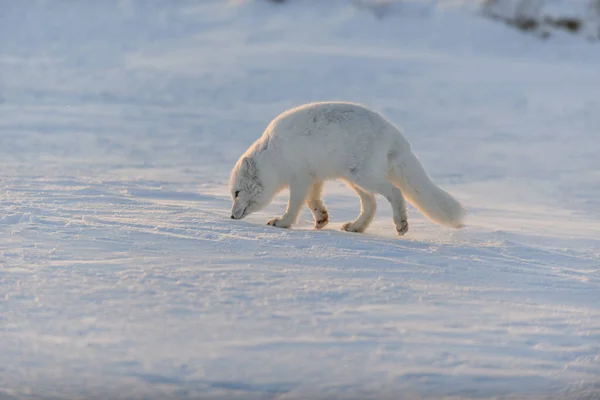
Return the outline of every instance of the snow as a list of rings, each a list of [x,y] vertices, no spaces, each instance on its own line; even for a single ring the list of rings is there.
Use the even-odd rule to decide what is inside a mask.
[[[110,0],[99,2],[33,1],[3,3],[0,18],[0,300],[0,398],[225,398],[230,399],[593,398],[600,395],[600,164],[598,149],[600,59],[597,46],[566,35],[544,42],[458,8],[400,4],[385,19],[345,1],[309,2]],[[396,237],[388,203],[381,197],[375,223],[364,235],[341,232],[338,227],[358,215],[358,198],[340,182],[328,182],[324,193],[332,221],[324,231],[314,231],[309,211],[291,231],[265,226],[267,220],[285,210],[286,192],[264,211],[239,222],[229,219],[228,176],[235,161],[279,112],[304,102],[334,99],[366,103],[399,125],[435,181],[459,198],[469,209],[468,228],[457,231],[433,225],[415,210],[409,209],[409,234]]]

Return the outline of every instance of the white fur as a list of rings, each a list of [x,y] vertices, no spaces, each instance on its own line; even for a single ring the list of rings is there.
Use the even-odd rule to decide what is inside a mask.
[[[321,196],[323,181],[341,179],[356,191],[361,201],[361,213],[355,221],[343,225],[342,229],[354,232],[363,232],[373,220],[376,211],[375,192],[383,195],[392,205],[397,234],[403,235],[408,229],[406,208],[404,197],[420,211],[436,223],[457,228],[462,227],[465,211],[459,202],[432,182],[401,132],[381,115],[358,104],[342,102],[323,102],[303,105],[284,112],[272,121],[259,139],[240,157],[231,174],[230,187],[233,200],[232,218],[240,219],[268,205],[276,194],[286,187],[290,188],[290,198],[286,212],[281,217],[270,220],[268,224],[280,227],[288,227],[295,223],[304,203],[309,207],[315,218],[317,229],[328,223],[328,213]]]

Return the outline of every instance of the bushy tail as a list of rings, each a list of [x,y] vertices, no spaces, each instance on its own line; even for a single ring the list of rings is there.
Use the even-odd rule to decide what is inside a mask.
[[[415,154],[409,148],[390,160],[390,179],[395,186],[399,187],[406,199],[416,208],[431,220],[441,225],[457,228],[464,227],[463,222],[465,215],[465,211],[462,205],[448,193],[433,183]]]

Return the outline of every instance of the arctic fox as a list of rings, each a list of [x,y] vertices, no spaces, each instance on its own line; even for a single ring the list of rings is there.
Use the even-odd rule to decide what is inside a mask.
[[[299,106],[281,113],[268,126],[260,138],[252,144],[237,162],[231,173],[230,188],[233,201],[231,218],[240,219],[267,206],[278,192],[289,186],[290,196],[286,212],[280,217],[269,220],[268,225],[287,228],[295,223],[304,203],[311,211],[315,220],[315,229],[323,228],[329,221],[328,212],[322,199],[323,181],[341,179],[359,195],[361,204],[361,214],[353,221],[343,225],[342,230],[353,232],[363,232],[373,220],[376,210],[375,193],[381,194],[391,203],[396,232],[403,236],[408,230],[407,213],[404,197],[428,218],[439,224],[456,228],[462,227],[465,211],[459,202],[432,182],[406,139],[398,129],[381,115],[359,104],[344,102],[318,102]]]

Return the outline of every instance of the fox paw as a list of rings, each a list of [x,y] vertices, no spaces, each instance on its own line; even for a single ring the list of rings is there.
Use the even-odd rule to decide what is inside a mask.
[[[353,232],[360,233],[364,232],[366,228],[365,226],[359,226],[353,223],[354,222],[349,222],[342,225],[341,230],[349,232]]]
[[[409,228],[407,220],[402,220],[399,225],[396,225],[396,231],[399,236],[403,236],[408,230]]]
[[[320,215],[321,214],[319,219],[315,221],[315,228],[317,229],[321,229],[327,225],[329,221],[329,219],[327,211],[321,211]]]
[[[282,220],[278,218],[274,218],[267,222],[267,226],[268,225],[281,228],[288,228],[292,225],[288,223],[287,224]]]

